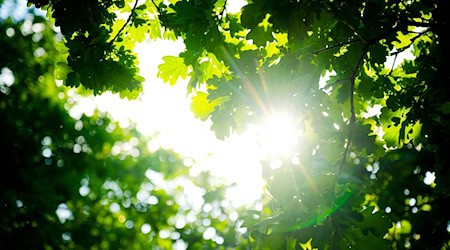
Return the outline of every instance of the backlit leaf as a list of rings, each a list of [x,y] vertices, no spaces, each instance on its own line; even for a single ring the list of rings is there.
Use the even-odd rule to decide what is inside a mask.
[[[184,63],[184,62],[183,58],[172,56],[164,56],[163,59],[164,62],[158,66],[159,71],[158,72],[158,77],[159,77],[165,81],[170,83],[170,85],[175,85],[179,78],[185,79],[187,76],[188,72],[188,68]]]
[[[208,100],[208,94],[203,92],[197,92],[195,96],[191,98],[191,111],[194,113],[195,117],[196,117],[202,120],[206,120],[215,109],[218,106],[229,100],[229,97],[219,97],[213,100],[212,101]]]

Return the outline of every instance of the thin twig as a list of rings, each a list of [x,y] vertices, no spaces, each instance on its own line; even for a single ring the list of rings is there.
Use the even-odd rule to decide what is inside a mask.
[[[323,48],[313,52],[313,54],[317,55],[325,51],[330,50],[335,48],[340,47],[351,44],[355,42],[361,41],[358,39],[353,39],[355,40],[351,40],[349,41],[343,42],[327,47]]]
[[[222,10],[219,14],[218,17],[219,15],[220,19],[223,19],[223,15],[226,10],[227,0],[225,0],[223,6]]]
[[[116,39],[117,39],[120,34],[128,24],[131,20],[138,3],[139,0],[136,0],[134,5],[128,18],[125,23],[118,32],[115,36],[109,43],[111,45],[113,44]]]
[[[350,81],[350,78],[346,78],[342,79],[339,79],[331,83],[326,85],[319,90],[323,90],[331,87],[338,83],[345,81]]]
[[[358,71],[368,50],[370,46],[366,46],[363,50],[363,51],[357,63],[350,79],[350,107],[351,117],[350,122],[351,124],[355,122],[354,100],[354,90],[355,80],[357,76]]]
[[[341,164],[339,166],[339,170],[337,175],[336,176],[336,182],[338,181],[339,177],[340,176],[346,161],[347,157],[351,142],[352,138],[352,134],[353,133],[349,132],[349,137],[348,135],[347,143],[345,147],[345,149],[343,153],[342,160]]]
[[[395,54],[391,68],[388,74],[388,76],[391,76],[392,72],[393,72],[396,61],[398,54]]]
[[[367,45],[369,44],[367,40],[360,34],[359,30],[345,20],[340,18],[340,12],[339,8],[337,8],[329,4],[325,3],[325,7],[329,8],[327,10],[332,16],[345,25],[356,35],[363,44]],[[346,5],[345,1],[344,4]]]
[[[162,12],[162,11],[160,7],[153,1],[155,0],[151,0],[152,3],[155,7],[159,13],[160,15]]]
[[[350,79],[350,112],[349,131],[347,142],[345,149],[343,153],[343,159],[339,167],[339,169],[338,173],[336,177],[336,181],[337,181],[341,173],[346,162],[347,157],[351,142],[352,142],[353,128],[356,118],[354,107],[354,92],[355,80],[357,76],[358,71],[369,48],[368,44],[363,50],[362,54],[359,58],[357,63],[352,73],[352,75]]]
[[[359,39],[363,44],[368,45],[369,43],[359,32],[358,30],[345,20],[341,19],[340,21],[344,24],[350,29],[354,32],[354,33]]]

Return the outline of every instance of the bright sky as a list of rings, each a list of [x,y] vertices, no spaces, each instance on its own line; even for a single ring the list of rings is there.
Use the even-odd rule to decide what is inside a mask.
[[[195,164],[192,169],[194,173],[200,169],[209,170],[214,174],[237,184],[226,196],[236,205],[248,204],[258,198],[262,192],[261,166],[259,160],[267,150],[267,145],[263,148],[257,144],[259,138],[258,133],[252,132],[240,136],[234,135],[224,141],[218,140],[210,129],[211,122],[208,120],[204,122],[195,118],[190,110],[190,100],[187,96],[187,80],[179,81],[175,86],[171,86],[156,77],[158,66],[162,61],[162,57],[168,55],[176,55],[185,48],[182,41],[162,41],[147,41],[137,47],[136,51],[139,55],[141,75],[146,78],[142,95],[138,100],[130,101],[121,98],[117,95],[106,93],[95,98],[81,98],[78,103],[71,111],[72,117],[78,117],[83,113],[91,113],[95,107],[102,111],[108,111],[114,119],[124,126],[128,125],[128,119],[133,120],[136,124],[138,130],[145,135],[154,135],[155,137],[148,145],[149,151],[154,151],[160,147],[166,149],[172,149],[184,157],[193,159]],[[269,121],[267,125],[257,128],[261,130],[267,129],[275,131],[280,126],[283,132],[286,125],[279,122]],[[278,149],[282,141],[277,142],[273,140]],[[281,135],[291,140],[292,136]],[[265,140],[272,140],[272,138],[261,138]]]

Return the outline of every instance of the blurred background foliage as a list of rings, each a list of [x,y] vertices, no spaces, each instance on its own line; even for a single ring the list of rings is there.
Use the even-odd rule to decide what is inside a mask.
[[[63,37],[46,18],[36,14],[31,7],[20,17],[15,19],[11,16],[0,19],[0,45],[2,53],[0,60],[0,116],[2,173],[0,177],[0,249],[184,249],[188,246],[194,249],[235,247],[241,238],[237,228],[237,209],[224,199],[221,182],[206,172],[193,177],[189,173],[189,166],[185,166],[183,159],[174,152],[162,150],[150,153],[147,148],[148,139],[139,134],[132,126],[123,129],[105,113],[97,111],[91,116],[84,115],[79,119],[72,118],[68,111],[75,102],[77,90],[62,86],[60,81],[55,81],[54,68],[67,57],[67,50],[62,41]]]

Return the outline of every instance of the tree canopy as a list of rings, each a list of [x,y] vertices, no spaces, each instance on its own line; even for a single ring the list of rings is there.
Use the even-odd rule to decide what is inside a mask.
[[[236,13],[228,11],[232,0],[149,0],[145,1],[111,0],[28,0],[29,4],[47,10],[47,19],[61,29],[61,38],[46,45],[39,45],[25,32],[8,35],[9,27],[18,24],[2,20],[4,30],[0,42],[7,56],[0,66],[12,71],[16,80],[25,84],[36,83],[40,92],[46,93],[45,82],[60,79],[68,87],[82,86],[98,94],[108,90],[119,93],[124,97],[133,98],[138,95],[144,80],[139,74],[134,46],[145,39],[182,39],[186,49],[177,56],[167,56],[159,67],[159,77],[173,86],[180,79],[189,79],[188,89],[192,96],[192,111],[201,120],[211,119],[216,136],[222,139],[245,130],[248,124],[278,113],[290,113],[303,137],[293,154],[284,158],[281,168],[272,168],[269,160],[263,163],[263,176],[267,182],[267,201],[261,211],[252,210],[243,212],[240,217],[249,231],[249,243],[252,247],[264,249],[347,249],[448,249],[450,242],[450,215],[445,204],[449,204],[449,155],[446,151],[450,138],[448,127],[450,116],[450,77],[446,70],[446,60],[449,55],[449,2],[444,0],[400,1],[383,0],[347,1],[340,0],[280,1],[250,0]],[[2,83],[2,107],[21,107],[28,101],[27,90],[15,92]],[[1,122],[10,121],[11,136],[25,132],[20,130],[21,119],[4,117]],[[27,40],[34,52],[25,53],[17,36]],[[46,50],[49,61],[42,61],[38,48]],[[48,132],[36,137],[37,143],[48,135],[56,142],[52,133]],[[84,164],[85,171],[96,171],[95,163]],[[89,162],[109,157],[106,153],[94,156]],[[49,122],[51,113],[47,112],[40,122]],[[55,98],[49,98],[45,107],[53,107]],[[125,170],[138,171],[124,162]],[[52,160],[48,165],[57,164],[57,159],[43,156]],[[101,171],[113,171],[115,167],[109,166]],[[42,76],[22,80],[21,76]],[[42,152],[25,149],[40,156]],[[83,232],[91,238],[96,233]],[[27,134],[22,140],[31,140]],[[56,95],[52,91],[44,96]],[[16,93],[17,97],[4,97]],[[16,145],[30,146],[25,142]]]
[[[0,116],[2,173],[0,179],[0,249],[148,249],[183,249],[188,246],[195,249],[204,248],[235,247],[242,237],[237,228],[237,208],[232,208],[224,197],[225,186],[206,171],[194,177],[189,174],[189,164],[185,164],[183,158],[174,152],[161,149],[151,153],[147,148],[148,138],[142,135],[132,126],[123,128],[109,118],[109,114],[96,110],[93,114],[71,117],[69,111],[79,97],[76,91],[55,83],[54,69],[64,58],[66,48],[62,42],[62,35],[54,32],[51,22],[31,12],[20,20],[0,19],[0,45],[3,51],[0,61]]]

